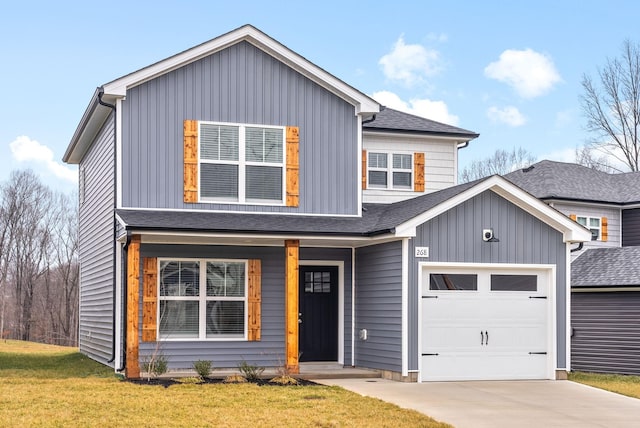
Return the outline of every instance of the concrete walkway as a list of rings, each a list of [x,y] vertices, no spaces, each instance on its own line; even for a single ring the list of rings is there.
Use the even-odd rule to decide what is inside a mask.
[[[328,385],[337,385],[362,395],[373,397],[424,413],[437,420],[451,424],[457,428],[540,427],[548,428],[555,427],[572,428],[602,427],[613,428],[640,427],[640,400],[612,393],[569,381],[521,381],[402,383],[379,379],[334,379],[316,381]]]

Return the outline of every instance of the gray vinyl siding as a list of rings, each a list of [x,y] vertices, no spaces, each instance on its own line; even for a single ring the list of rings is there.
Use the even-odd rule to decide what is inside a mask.
[[[571,362],[572,370],[605,373],[613,373],[631,375],[640,375],[640,292],[636,291],[629,292],[573,292],[571,308],[573,335],[571,339],[571,347],[572,351]]]
[[[566,280],[566,246],[563,242],[562,234],[490,190],[485,191],[425,223],[417,228],[417,236],[409,241],[409,296],[420,296],[418,280],[418,265],[419,261],[440,262],[496,263],[523,264],[556,264],[556,269],[557,343],[558,354],[557,359],[558,368],[566,367],[566,356],[564,352],[566,340]],[[409,299],[408,317],[409,325],[409,370],[416,370],[418,366],[418,299]],[[484,228],[493,228],[494,234],[501,242],[485,243],[481,237]],[[429,247],[429,258],[419,259],[414,258],[416,246]]]
[[[284,322],[285,301],[284,286],[285,270],[284,247],[247,247],[180,245],[143,245],[141,249],[141,263],[143,257],[210,258],[239,259],[260,259],[262,268],[261,296],[262,300],[261,341],[160,341],[160,350],[168,359],[170,369],[189,369],[195,360],[211,360],[215,368],[235,368],[243,359],[250,363],[267,367],[278,367],[285,361]],[[350,279],[351,275],[350,250],[300,248],[300,260],[341,260],[345,262],[345,343],[349,341],[349,348],[345,348],[345,360],[350,362],[351,298]],[[140,361],[155,351],[156,342],[143,342],[140,329]],[[141,330],[142,326],[141,310],[142,300],[141,294],[139,325]]]
[[[355,362],[357,366],[398,372],[402,372],[402,264],[401,241],[356,249],[355,336]],[[368,337],[367,341],[359,339],[359,332],[362,328],[368,331]]]
[[[636,246],[640,245],[640,208],[634,208],[636,209],[622,210],[622,246]]]
[[[123,102],[123,178],[125,185],[123,191],[123,207],[192,209],[356,215],[358,211],[358,169],[359,156],[357,144],[358,127],[354,107],[247,42],[241,42],[127,91],[127,99]],[[189,204],[183,203],[183,123],[184,119],[237,123],[260,124],[279,126],[298,126],[300,130],[300,207],[266,206],[209,203]]]
[[[110,115],[91,148],[80,164],[80,169],[84,171],[85,189],[84,201],[79,207],[79,226],[80,290],[79,347],[81,352],[103,363],[111,359],[113,335],[113,326],[114,246],[113,234],[114,230],[114,140],[113,115]]]

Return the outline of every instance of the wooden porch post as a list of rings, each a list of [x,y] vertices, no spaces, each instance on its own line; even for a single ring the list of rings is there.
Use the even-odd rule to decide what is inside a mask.
[[[127,378],[140,378],[139,355],[139,301],[140,279],[140,244],[141,240],[140,235],[133,235],[127,250],[127,305],[126,309],[127,313],[126,338],[126,361],[125,374]]]
[[[299,326],[298,321],[299,317],[298,298],[299,272],[299,240],[285,240],[285,271],[285,351],[286,365],[288,370],[293,374],[299,374],[299,353],[298,334]]]

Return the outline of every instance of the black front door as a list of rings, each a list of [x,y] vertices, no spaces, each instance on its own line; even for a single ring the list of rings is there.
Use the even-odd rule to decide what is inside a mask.
[[[300,361],[337,361],[338,335],[338,268],[330,266],[300,266],[299,291],[299,341]]]

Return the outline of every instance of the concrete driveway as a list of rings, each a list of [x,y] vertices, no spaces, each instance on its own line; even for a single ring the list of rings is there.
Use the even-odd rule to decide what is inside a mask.
[[[324,379],[316,382],[328,385],[337,385],[362,395],[373,397],[424,413],[437,420],[451,424],[458,428],[507,427],[564,427],[595,427],[620,428],[640,426],[640,400],[612,393],[569,381],[483,381],[416,383],[402,383],[379,379]]]

